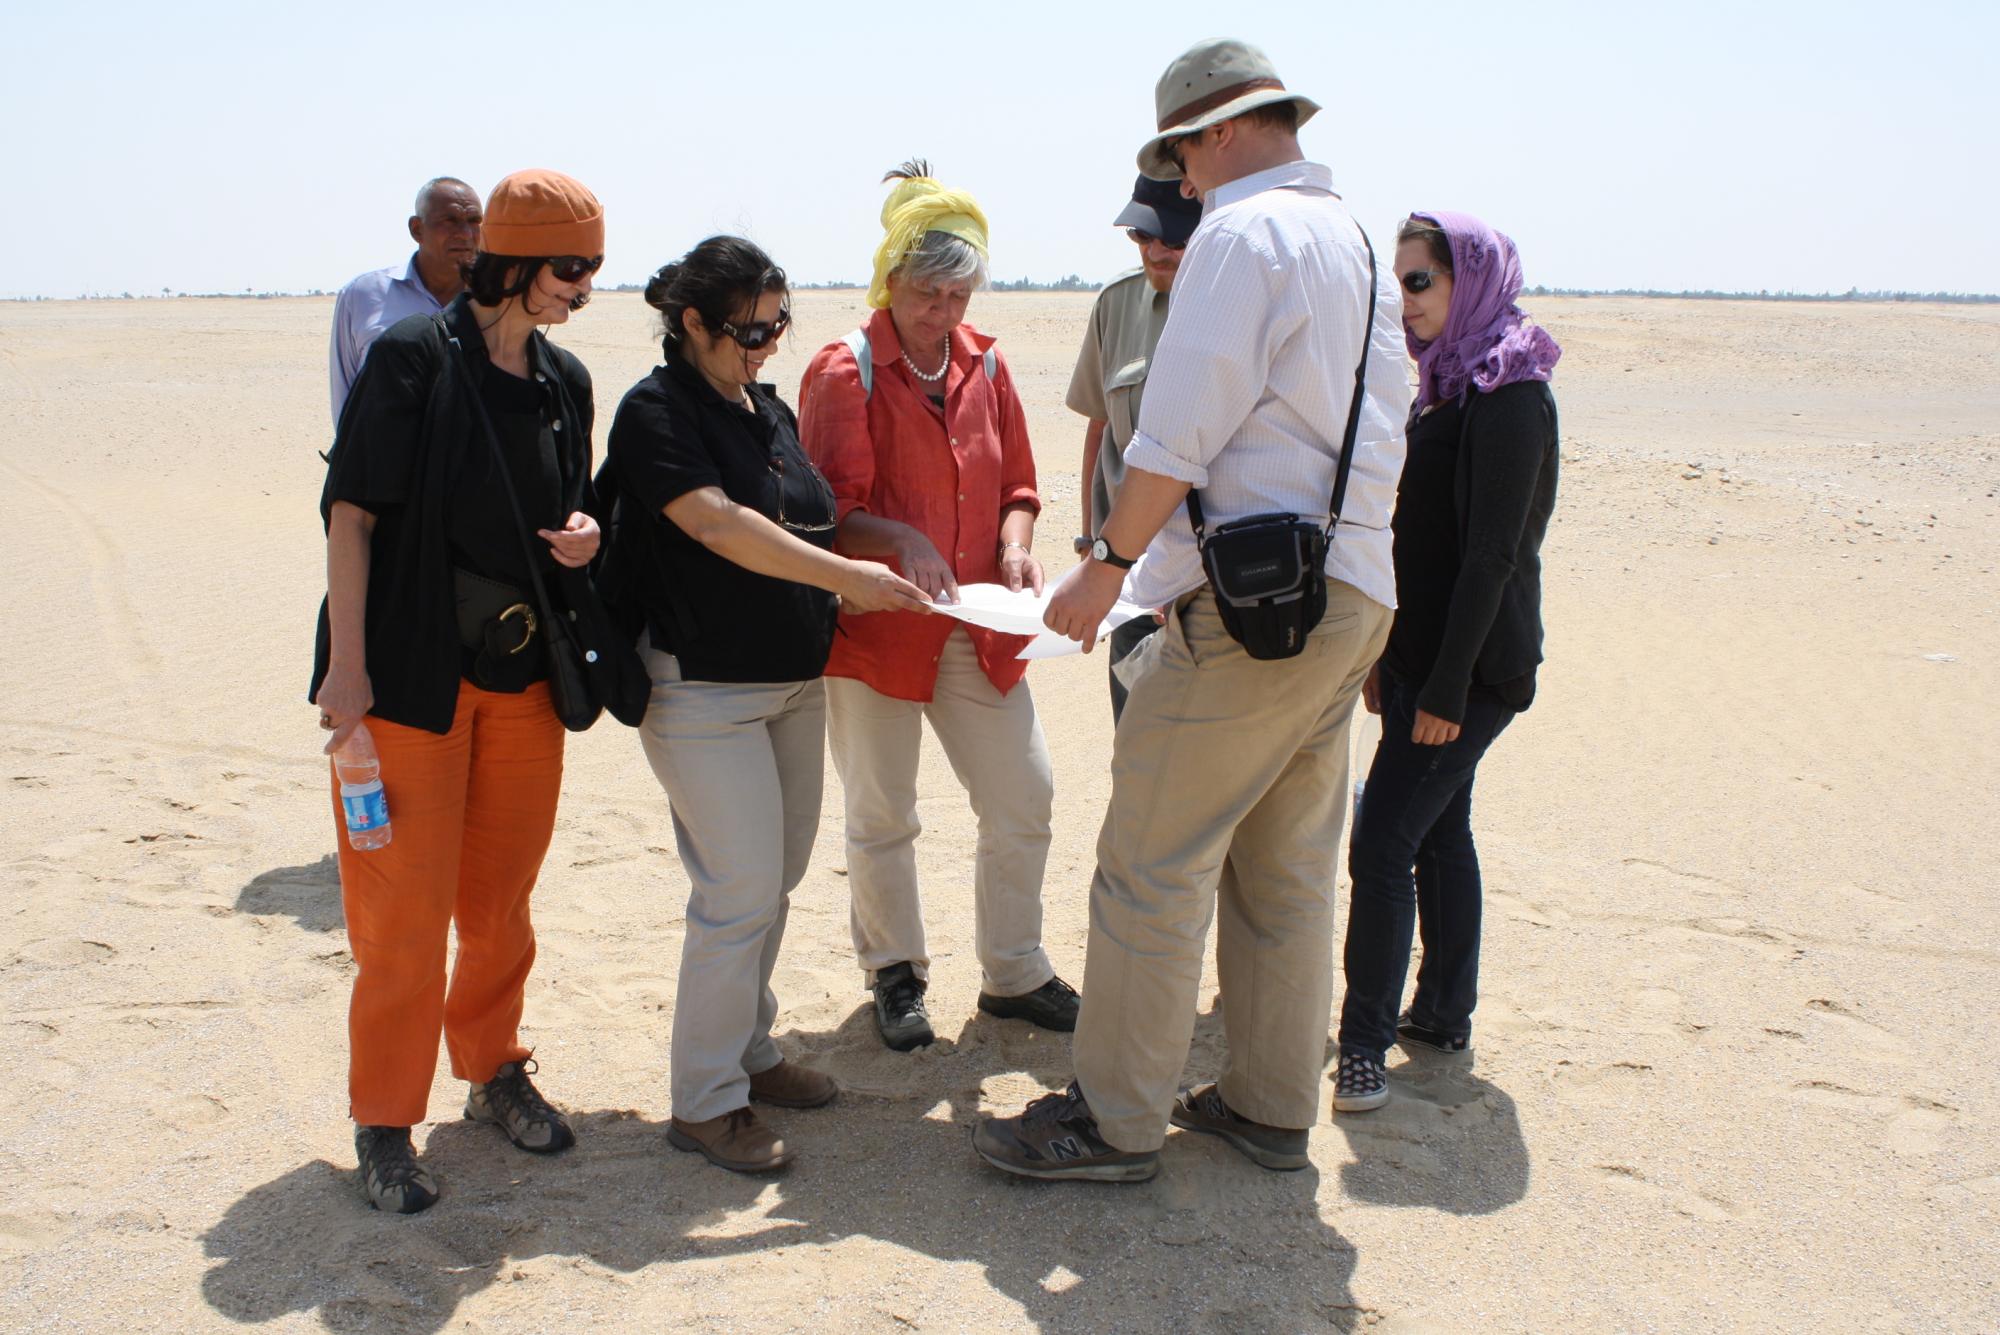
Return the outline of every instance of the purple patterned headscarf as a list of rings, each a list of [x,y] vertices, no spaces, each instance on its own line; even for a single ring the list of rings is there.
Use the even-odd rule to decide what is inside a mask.
[[[1446,233],[1453,259],[1453,290],[1444,326],[1437,338],[1425,342],[1406,330],[1406,343],[1419,368],[1418,410],[1456,397],[1470,387],[1482,393],[1519,380],[1549,381],[1562,349],[1544,329],[1531,323],[1515,302],[1524,284],[1516,244],[1471,214],[1430,210],[1410,215],[1435,224]]]

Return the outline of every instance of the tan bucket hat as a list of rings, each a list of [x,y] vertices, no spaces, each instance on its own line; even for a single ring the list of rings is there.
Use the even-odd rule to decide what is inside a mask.
[[[1156,179],[1177,180],[1183,174],[1162,150],[1167,140],[1205,128],[1258,107],[1290,100],[1296,104],[1301,125],[1320,109],[1318,104],[1305,96],[1287,91],[1267,56],[1257,47],[1233,39],[1212,39],[1195,45],[1171,64],[1156,86],[1157,134],[1144,145],[1136,157],[1140,171]]]

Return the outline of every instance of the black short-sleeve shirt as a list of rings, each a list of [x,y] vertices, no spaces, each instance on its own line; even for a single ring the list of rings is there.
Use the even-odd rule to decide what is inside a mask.
[[[531,379],[518,377],[488,365],[479,388],[529,534],[525,549],[504,484],[481,433],[460,463],[458,480],[448,503],[450,539],[454,564],[486,577],[527,589],[530,583],[526,552],[546,546],[532,531],[540,528],[561,529],[563,521],[560,469],[550,411],[541,388]]]
[[[341,500],[374,514],[366,608],[366,663],[375,699],[371,714],[439,734],[450,730],[464,664],[453,603],[453,565],[492,565],[480,572],[503,579],[506,561],[525,579],[525,559],[513,537],[513,521],[496,475],[481,466],[492,454],[464,383],[478,385],[502,435],[514,437],[516,454],[549,443],[554,455],[513,473],[532,524],[538,511],[554,517],[594,508],[589,481],[593,404],[590,377],[580,361],[536,332],[529,344],[530,379],[524,382],[492,366],[468,299],[461,295],[438,317],[418,314],[398,323],[376,340],[342,412],[321,501],[322,521]],[[332,637],[322,603],[308,699],[315,697],[327,671]],[[534,542],[545,579],[559,574],[538,538]],[[488,493],[473,485],[483,476],[494,484]],[[466,373],[461,379],[451,365],[462,356]]]
[[[613,596],[629,620],[645,624],[656,647],[677,655],[684,679],[732,682],[783,682],[816,679],[824,673],[837,615],[836,597],[818,588],[754,573],[711,551],[666,518],[663,509],[675,500],[704,487],[719,488],[731,501],[760,513],[801,540],[828,551],[833,548],[835,501],[830,487],[799,446],[796,417],[769,385],[748,386],[749,409],[724,399],[687,363],[672,358],[628,391],[616,414],[607,443],[600,493],[616,490]]]

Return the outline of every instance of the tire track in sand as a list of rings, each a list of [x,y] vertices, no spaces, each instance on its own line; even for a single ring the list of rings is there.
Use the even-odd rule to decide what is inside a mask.
[[[90,586],[98,614],[97,625],[107,641],[108,657],[123,685],[136,696],[157,688],[163,662],[145,635],[138,609],[125,587],[125,557],[110,529],[70,496],[11,462],[0,458],[0,471],[29,491],[45,499],[79,534]]]

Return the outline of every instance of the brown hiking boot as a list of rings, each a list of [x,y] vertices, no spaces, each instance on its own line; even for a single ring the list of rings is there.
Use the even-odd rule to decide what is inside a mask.
[[[749,1097],[754,1101],[785,1108],[816,1108],[831,1103],[839,1093],[839,1087],[832,1077],[813,1069],[782,1059],[777,1065],[749,1077]]]
[[[695,1122],[672,1118],[668,1134],[669,1141],[677,1149],[699,1153],[718,1166],[735,1172],[752,1173],[775,1170],[791,1162],[795,1153],[747,1106],[716,1118]]]

